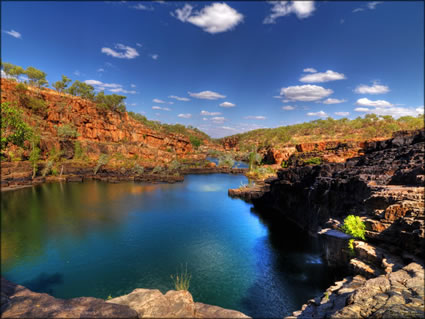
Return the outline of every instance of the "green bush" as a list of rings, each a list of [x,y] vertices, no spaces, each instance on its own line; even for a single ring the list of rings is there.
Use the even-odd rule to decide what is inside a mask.
[[[23,119],[23,115],[21,110],[14,105],[12,105],[8,102],[1,103],[1,149],[3,150],[9,142],[18,146],[23,147],[25,140],[28,140],[33,133],[32,129]]]
[[[227,154],[228,155],[221,155],[219,158],[218,162],[218,166],[230,167],[231,168],[233,167],[235,162],[231,155]]]
[[[58,126],[57,128],[57,132],[59,137],[64,138],[75,138],[79,136],[79,134],[76,129],[75,127],[70,124],[65,124],[61,126]]]
[[[152,169],[152,174],[157,174],[158,172],[158,174],[162,172],[163,170],[164,169],[160,166],[155,166],[153,170]]]
[[[312,158],[305,159],[304,162],[305,164],[310,165],[320,165],[322,162],[321,158],[317,157],[310,157]]]
[[[143,167],[136,163],[133,168],[132,170],[134,174],[138,174],[140,175],[144,174],[144,167]]]
[[[360,217],[353,215],[349,215],[344,219],[344,223],[341,228],[342,231],[356,238],[365,240],[365,226],[364,222],[360,219]],[[352,254],[354,253],[354,249],[353,245],[354,239],[350,239],[348,245],[349,249]]]
[[[192,145],[195,149],[198,149],[200,145],[204,144],[203,143],[202,140],[195,136],[190,136],[189,138]]]

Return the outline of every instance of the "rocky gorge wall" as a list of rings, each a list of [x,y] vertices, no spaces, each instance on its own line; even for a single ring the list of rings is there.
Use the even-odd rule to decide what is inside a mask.
[[[309,301],[298,311],[294,312],[293,317],[306,318],[384,318],[403,317],[424,318],[424,285],[425,229],[424,194],[425,130],[411,132],[399,132],[392,139],[368,142],[363,145],[364,155],[351,158],[342,163],[330,163],[313,166],[298,166],[279,170],[276,176],[254,186],[229,190],[229,196],[239,197],[251,202],[272,218],[278,218],[280,222],[290,221],[319,239],[322,244],[324,260],[330,265],[345,267],[352,275],[336,283],[320,296]],[[366,227],[366,241],[354,241],[352,252],[348,247],[348,242],[352,237],[339,231],[346,215],[356,215],[362,219]]]
[[[181,134],[165,133],[153,130],[132,118],[125,112],[105,110],[98,108],[94,102],[66,94],[60,94],[50,89],[44,89],[39,91],[29,86],[25,93],[19,93],[15,88],[18,83],[2,78],[1,83],[1,102],[16,102],[25,112],[27,122],[31,125],[38,128],[41,134],[40,148],[44,157],[54,148],[64,151],[67,158],[72,158],[74,150],[74,142],[78,140],[90,159],[97,159],[101,153],[110,154],[120,154],[128,158],[136,156],[156,163],[169,162],[174,158],[183,158],[193,151],[192,145],[187,137]],[[19,94],[42,99],[46,104],[46,109],[35,111],[25,107],[20,102]],[[70,124],[78,133],[78,138],[65,140],[58,137],[57,126]]]

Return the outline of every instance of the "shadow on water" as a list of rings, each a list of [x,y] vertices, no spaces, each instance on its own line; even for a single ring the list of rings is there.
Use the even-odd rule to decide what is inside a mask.
[[[51,295],[53,294],[53,290],[51,287],[55,285],[63,284],[63,274],[59,273],[59,272],[52,274],[47,274],[43,272],[35,278],[25,282],[24,281],[22,285],[27,288],[33,291],[41,293],[47,293]]]
[[[273,318],[291,315],[293,311],[298,310],[309,299],[319,295],[334,282],[337,272],[323,263],[318,239],[312,237],[291,222],[280,217],[272,217],[266,212],[252,208],[251,212],[258,217],[263,224],[268,227],[268,234],[258,239],[255,248],[255,253],[259,255],[256,267],[258,271],[254,283],[250,286],[241,302],[241,306],[246,314],[255,318]],[[306,291],[310,293],[306,299]],[[271,249],[264,249],[265,245]]]

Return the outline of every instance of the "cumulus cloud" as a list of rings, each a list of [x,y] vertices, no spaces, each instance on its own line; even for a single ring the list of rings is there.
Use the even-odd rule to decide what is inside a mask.
[[[12,29],[13,30],[7,31],[8,30],[3,30],[3,32],[15,38],[21,39],[22,37],[21,33],[19,33],[19,32]]]
[[[136,91],[132,90],[125,90],[121,84],[111,83],[104,83],[100,81],[96,80],[85,80],[84,82],[87,84],[92,85],[95,89],[99,91],[103,91],[107,90],[114,93],[118,93],[133,94],[137,93]]]
[[[188,119],[192,117],[193,116],[189,113],[185,113],[187,114],[178,114],[178,117]]]
[[[388,86],[382,85],[379,84],[375,82],[372,86],[369,86],[361,84],[362,85],[357,86],[354,92],[360,94],[382,94],[387,93],[390,91]]]
[[[310,116],[324,117],[328,117],[327,113],[325,113],[325,112],[321,110],[322,111],[316,112],[308,112],[307,115]]]
[[[389,102],[384,100],[377,100],[373,101],[368,99],[369,98],[362,98],[357,100],[356,105],[364,106],[381,107],[389,107],[394,105]]]
[[[299,86],[292,86],[284,88],[281,88],[280,94],[285,96],[287,100],[296,101],[303,101],[307,102],[312,101],[316,101],[326,97],[332,94],[334,90],[324,88],[320,86],[314,85],[303,85]]]
[[[224,101],[226,102],[221,103],[219,106],[227,108],[235,107],[236,105],[230,102]]]
[[[303,19],[308,17],[312,15],[315,10],[315,6],[314,1],[278,1],[274,2],[270,2],[272,6],[270,15],[265,18],[263,22],[265,24],[272,24],[276,23],[276,19],[294,13],[299,19]]]
[[[152,54],[150,55],[152,59],[157,60],[159,57],[159,55],[157,54]]]
[[[96,72],[102,72],[106,71],[102,68],[100,68],[96,70],[98,71]]]
[[[264,116],[245,116],[244,119],[249,119],[260,120],[264,120],[267,118]]]
[[[137,86],[134,84],[129,85],[133,88],[135,88]]]
[[[200,27],[204,31],[213,34],[228,31],[232,29],[243,21],[243,15],[225,3],[214,3],[205,7],[199,12],[192,12],[193,7],[191,5],[187,4],[182,8],[176,10],[172,15],[182,22],[188,22]]]
[[[202,110],[200,114],[201,115],[208,116],[212,116],[221,115],[221,113],[219,112],[210,112],[203,110]]]
[[[212,91],[201,91],[203,92],[196,93],[188,92],[188,94],[192,97],[200,99],[215,100],[222,98],[225,98],[226,96],[220,94]]]
[[[303,72],[308,73],[315,73],[318,71],[316,69],[312,68],[305,68],[303,71]]]
[[[286,111],[294,110],[296,108],[294,106],[286,105],[288,106],[283,106],[282,109]]]
[[[384,3],[381,1],[372,1],[374,2],[369,2],[367,5],[368,8],[372,10],[374,10],[378,4]]]
[[[404,116],[417,116],[421,114],[423,114],[423,108],[409,108],[390,106],[392,107],[385,107],[365,108],[361,107],[355,108],[355,111],[358,112],[369,113],[373,113],[379,115],[390,115],[394,117],[394,118],[398,118]]]
[[[299,79],[301,82],[312,83],[320,83],[338,80],[341,80],[346,79],[345,75],[341,73],[335,72],[331,70],[328,70],[325,72],[316,73],[305,75]]]
[[[166,107],[154,106],[151,107],[153,108],[151,109],[156,110],[171,111],[171,109]]]
[[[355,10],[354,8],[352,12],[354,13],[364,11],[364,8],[355,8]]]
[[[337,99],[333,98],[329,98],[324,101],[322,102],[325,104],[337,104],[346,102],[346,100],[344,99]]]
[[[334,112],[335,115],[342,116],[347,116],[351,113],[347,112]]]
[[[139,56],[139,54],[136,49],[122,44],[116,44],[115,47],[118,51],[115,50],[110,48],[106,47],[101,48],[101,52],[107,55],[117,58],[128,59],[132,59],[138,56]]]
[[[169,98],[171,98],[175,99],[179,101],[190,101],[190,99],[185,97],[181,97],[173,95],[169,96]]]

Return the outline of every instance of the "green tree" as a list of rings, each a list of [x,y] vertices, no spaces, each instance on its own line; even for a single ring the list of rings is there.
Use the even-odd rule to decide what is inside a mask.
[[[62,92],[66,89],[71,81],[72,80],[67,77],[68,76],[62,75],[62,77],[61,81],[54,82],[52,86],[59,92],[61,93]]]
[[[99,104],[99,106],[115,111],[125,112],[126,110],[124,100],[127,98],[124,96],[114,94],[110,95],[105,95],[103,90],[96,95],[95,102]]]
[[[2,62],[1,65],[3,70],[8,76],[13,78],[16,79],[20,76],[18,75],[24,74],[24,70],[21,66],[17,66],[7,62]]]
[[[1,149],[4,149],[6,145],[10,142],[18,146],[22,147],[25,141],[28,140],[32,133],[31,127],[23,120],[22,111],[18,108],[8,102],[1,103]]]
[[[39,88],[40,88],[47,85],[48,83],[46,79],[46,73],[31,66],[25,70],[25,74],[28,76],[30,85],[36,86]]]
[[[95,95],[94,88],[94,87],[86,83],[76,80],[66,91],[70,94],[75,96],[79,96],[85,99],[92,100],[94,100]]]

